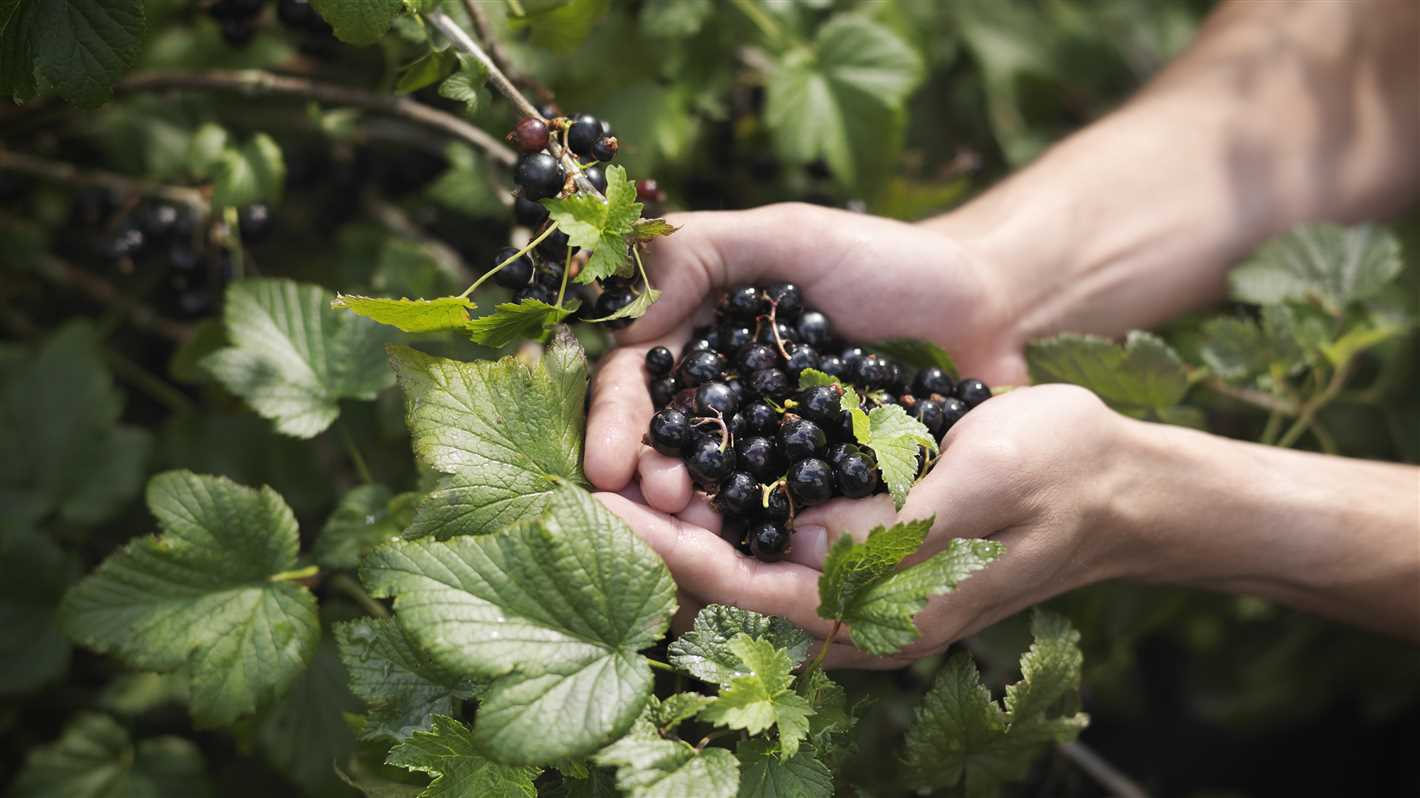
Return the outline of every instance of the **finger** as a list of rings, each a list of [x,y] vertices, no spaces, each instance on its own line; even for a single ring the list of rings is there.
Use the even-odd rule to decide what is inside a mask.
[[[694,618],[705,605],[690,594],[682,590],[677,590],[677,609],[671,620],[671,630],[677,635],[683,634],[692,628]]]
[[[643,446],[640,454],[638,470],[642,492],[648,505],[659,511],[673,515],[683,512],[692,500],[693,490],[688,471],[681,460],[661,454],[653,449]]]
[[[876,495],[861,499],[838,499],[805,510],[796,516],[793,545],[788,559],[812,568],[821,569],[829,548],[838,537],[847,534],[860,541],[866,539],[868,532],[876,526],[893,524],[897,517],[891,497],[886,495]]]
[[[875,656],[865,652],[853,645],[835,642],[831,645],[823,664],[825,670],[846,669],[873,670],[892,670],[905,667],[915,660],[911,657],[897,656]],[[816,641],[815,646],[821,643]]]
[[[641,487],[638,483],[632,482],[616,493],[634,503],[643,504],[647,503]]]
[[[711,504],[709,500],[704,494],[696,493],[686,507],[679,515],[680,520],[693,525],[704,528],[718,535],[722,527],[722,516]]]
[[[643,436],[653,411],[644,369],[645,353],[649,347],[634,347],[615,350],[605,358],[594,379],[585,447],[584,469],[589,480],[599,489],[614,491],[619,490],[629,483],[635,470]]]
[[[600,493],[595,496],[631,526],[664,560],[681,588],[705,603],[722,603],[769,615],[778,615],[821,637],[829,635],[832,625],[817,616],[818,597],[817,572],[789,562],[765,563],[741,555],[716,533],[627,500],[616,494]]]

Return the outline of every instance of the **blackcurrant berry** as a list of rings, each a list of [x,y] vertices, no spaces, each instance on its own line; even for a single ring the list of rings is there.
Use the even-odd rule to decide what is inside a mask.
[[[643,203],[660,202],[666,198],[665,192],[660,189],[658,182],[654,179],[641,179],[636,182],[637,200]]]
[[[768,405],[762,402],[753,402],[743,406],[739,414],[745,418],[749,432],[755,435],[769,435],[776,432],[779,424],[779,415]]]
[[[877,354],[867,354],[858,360],[855,371],[855,377],[854,382],[869,388],[879,388],[887,386],[893,378],[892,364]]]
[[[533,200],[556,196],[562,189],[565,178],[564,170],[557,160],[547,153],[537,152],[524,155],[517,161],[514,170],[514,181],[521,187],[523,196]]]
[[[771,303],[776,309],[776,317],[782,321],[794,320],[803,310],[803,302],[801,293],[798,287],[792,283],[783,282],[772,284],[766,287],[765,293]]]
[[[600,162],[607,162],[614,159],[619,149],[619,141],[614,137],[603,137],[593,144],[591,151],[591,157]]]
[[[629,290],[619,290],[617,291],[604,291],[597,299],[594,306],[595,318],[603,318],[615,313],[633,302],[637,296]],[[625,328],[631,324],[634,320],[630,318],[619,318],[603,322],[607,329],[614,330]]]
[[[141,229],[129,222],[125,222],[112,232],[101,237],[97,246],[100,256],[106,259],[114,261],[135,257],[141,252],[145,244],[145,237]]]
[[[575,117],[567,135],[567,143],[574,153],[584,158],[593,158],[592,148],[604,135],[601,121],[593,116],[584,114]]]
[[[698,351],[716,351],[712,339],[702,336],[689,339],[683,346],[681,352],[681,356],[684,357],[690,353]]]
[[[801,315],[796,325],[796,329],[800,340],[815,347],[822,347],[832,340],[831,326],[828,319],[823,313],[816,311],[808,311]]]
[[[833,385],[811,387],[800,391],[796,398],[796,413],[825,429],[836,427],[843,412],[841,406],[842,390]]]
[[[549,139],[549,128],[544,120],[534,117],[523,117],[508,135],[507,140],[522,153],[532,153],[541,151],[547,146]]]
[[[761,369],[774,368],[781,364],[781,358],[777,351],[769,345],[761,344],[750,344],[739,349],[736,358],[736,364],[743,373],[752,373]]]
[[[827,449],[827,436],[818,425],[806,419],[788,416],[780,429],[778,439],[785,457],[791,462],[811,457],[823,457]]]
[[[926,427],[933,438],[940,440],[946,430],[946,416],[942,402],[930,399],[923,399],[915,402],[910,411],[911,415],[919,421]]]
[[[767,522],[759,522],[751,525],[746,533],[750,548],[754,556],[762,562],[779,562],[789,550],[790,540],[790,534],[783,527]]]
[[[310,16],[316,16],[316,12],[311,7],[308,0],[279,0],[277,11],[278,19],[288,27],[297,28],[303,28],[308,26]]]
[[[518,224],[531,228],[539,227],[549,217],[549,211],[539,203],[533,200],[519,196],[514,199],[514,217]]]
[[[553,290],[535,283],[523,287],[514,294],[514,302],[519,303],[529,300],[535,300],[550,305],[556,303],[556,294]]]
[[[243,242],[250,243],[263,241],[271,234],[275,220],[274,215],[269,206],[263,203],[254,203],[240,209],[238,214],[240,234]]]
[[[842,359],[836,355],[820,356],[818,370],[833,377],[841,379],[847,375],[848,370]]]
[[[140,214],[139,221],[146,238],[151,241],[167,240],[172,237],[182,236],[191,232],[192,221],[190,216],[181,208],[173,204],[164,202],[156,202],[145,205]]]
[[[600,285],[603,290],[612,291],[630,290],[633,286],[632,281],[624,277],[614,275],[600,280]]]
[[[788,470],[786,478],[787,485],[797,503],[802,506],[810,506],[822,503],[832,498],[834,490],[833,468],[822,459],[810,457],[793,463]]]
[[[593,166],[583,170],[584,175],[591,184],[600,192],[605,194],[607,190],[607,181],[604,170],[599,166]]]
[[[797,378],[805,369],[816,369],[819,365],[819,357],[817,351],[806,343],[793,344],[787,361],[786,368],[790,375]]]
[[[850,369],[849,373],[856,377],[856,369],[858,364],[868,353],[864,348],[857,346],[851,346],[844,349],[840,356],[846,369]]]
[[[942,404],[945,422],[944,424],[943,435],[953,427],[970,409],[966,403],[954,397],[950,397],[943,400]]]
[[[731,289],[722,299],[719,305],[719,312],[725,317],[735,319],[745,323],[753,323],[757,316],[768,311],[761,292],[755,286],[739,286]]]
[[[676,391],[668,405],[669,407],[689,416],[694,413],[694,389],[690,388],[681,388]]]
[[[526,255],[518,256],[519,249],[512,247],[505,247],[496,253],[489,267],[491,269],[497,267],[510,259],[514,259],[491,277],[495,283],[503,287],[515,290],[528,286],[532,278],[534,266],[532,259]]]
[[[727,384],[723,382],[714,381],[701,384],[696,391],[696,412],[698,416],[727,418],[738,409],[738,400]]]
[[[722,325],[718,328],[719,346],[720,351],[727,354],[736,353],[748,344],[752,343],[754,335],[752,328],[742,324],[728,323]]]
[[[786,463],[776,443],[768,438],[760,436],[751,436],[740,439],[737,443],[738,466],[762,482],[769,482],[777,478],[783,473]]]
[[[761,491],[759,482],[751,475],[743,471],[736,471],[721,481],[715,503],[722,512],[737,515],[747,515],[757,510],[761,503]]]
[[[654,408],[663,408],[670,403],[678,389],[674,377],[664,376],[652,380],[650,390]]]
[[[693,441],[685,456],[684,461],[694,481],[702,487],[711,487],[716,485],[734,470],[736,462],[735,450],[727,448],[722,449],[717,438],[707,437]]]
[[[864,451],[860,446],[855,443],[848,442],[834,444],[828,450],[826,458],[829,463],[835,466],[846,456],[856,454],[860,454]]]
[[[979,379],[967,378],[960,381],[955,387],[954,395],[966,404],[970,409],[991,398],[992,394],[990,388]]]
[[[744,554],[751,553],[745,538],[749,523],[749,519],[740,516],[728,515],[722,515],[720,534],[722,538],[733,545]]]
[[[556,102],[548,101],[537,106],[537,110],[540,116],[546,119],[551,120],[562,117],[562,111]]]
[[[775,368],[766,368],[753,372],[750,379],[750,385],[753,391],[763,397],[780,401],[788,397],[792,389],[790,378],[783,370]]]
[[[645,358],[645,364],[648,371],[655,376],[663,376],[669,374],[674,365],[674,358],[669,349],[663,346],[657,346],[647,351]]]
[[[557,230],[550,234],[537,246],[536,251],[544,258],[552,261],[565,262],[568,253],[569,237],[563,231]]]
[[[690,426],[688,417],[679,411],[667,408],[659,411],[651,419],[647,441],[656,451],[668,456],[678,456],[690,440]]]
[[[866,456],[862,452],[846,454],[834,467],[834,475],[839,494],[849,498],[861,498],[872,494],[878,488],[878,474],[876,462]]]
[[[779,342],[787,344],[797,341],[797,332],[791,327],[782,321],[772,325],[766,322],[760,324],[756,336],[757,342],[776,347]],[[778,341],[775,335],[776,329],[778,333]]]
[[[219,26],[223,40],[231,47],[243,47],[249,44],[255,36],[257,31],[257,25],[254,18],[225,18],[219,20]]]
[[[943,397],[952,396],[955,387],[952,379],[946,371],[938,367],[928,367],[920,370],[913,379],[911,393],[919,398],[930,398],[934,394]]]
[[[565,270],[565,263],[557,261],[546,261],[537,267],[534,277],[536,282],[555,291],[560,289],[562,284]]]
[[[681,364],[679,371],[679,379],[681,384],[686,387],[697,387],[703,383],[720,379],[726,367],[725,358],[717,352],[710,350],[699,350],[687,354]]]
[[[791,507],[788,494],[782,486],[770,492],[767,500],[759,511],[759,517],[778,524],[783,524],[789,521],[791,514]]]

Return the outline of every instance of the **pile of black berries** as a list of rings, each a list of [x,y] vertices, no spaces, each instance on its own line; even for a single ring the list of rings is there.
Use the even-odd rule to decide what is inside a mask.
[[[885,491],[873,451],[856,443],[838,384],[797,389],[802,371],[814,368],[856,388],[867,410],[886,404],[901,405],[939,440],[973,407],[991,397],[990,388],[977,379],[954,380],[942,368],[926,367],[913,374],[890,358],[836,340],[829,317],[806,306],[799,288],[791,283],[734,287],[720,300],[714,325],[698,328],[682,350],[679,363],[665,346],[653,348],[645,355],[655,412],[645,441],[660,453],[683,459],[697,487],[711,494],[723,519],[722,530],[743,552],[769,562],[780,560],[789,549],[796,512],[837,497],[860,498]]]

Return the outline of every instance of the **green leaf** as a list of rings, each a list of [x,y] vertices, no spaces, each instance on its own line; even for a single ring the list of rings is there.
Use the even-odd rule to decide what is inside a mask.
[[[694,717],[715,701],[713,697],[696,693],[674,693],[662,701],[653,695],[644,716],[663,734],[672,730],[681,723]]]
[[[93,329],[84,322],[71,322],[46,339],[36,352],[0,367],[0,500],[6,508],[0,521],[0,534],[9,526],[24,529],[56,512],[65,523],[88,525],[106,520],[138,494],[153,442],[147,430],[117,425],[123,410],[123,396],[114,384]]]
[[[11,798],[114,798],[118,796],[149,798],[204,798],[213,792],[207,778],[202,754],[198,747],[186,739],[170,736],[153,737],[134,743],[124,729],[104,714],[81,713],[69,723],[57,741],[31,751],[8,793]]]
[[[895,127],[906,100],[923,78],[925,68],[914,49],[890,30],[860,15],[841,13],[819,28],[810,50],[790,50],[775,65],[767,81],[765,120],[774,135],[776,148],[784,159],[802,163],[822,157],[839,179],[848,184],[857,184],[864,175],[863,161],[882,146],[883,130]]]
[[[0,696],[16,695],[32,691],[62,676],[68,666],[71,650],[70,644],[58,627],[56,613],[64,592],[78,575],[77,562],[48,538],[32,531],[12,535],[7,542],[0,544],[0,573],[6,576],[0,583]]]
[[[819,582],[820,605],[818,611],[820,617],[831,620],[844,618],[867,590],[895,572],[899,563],[915,552],[923,543],[936,517],[901,522],[889,527],[880,525],[871,530],[863,543],[856,543],[851,535],[842,535],[834,543],[825,560]]]
[[[837,764],[853,752],[856,747],[841,739],[853,731],[857,721],[855,710],[849,707],[847,694],[844,688],[833,680],[821,669],[816,669],[800,677],[796,686],[797,693],[805,697],[815,712],[810,718],[808,744],[822,757],[832,770],[837,770]]]
[[[575,278],[576,282],[586,284],[618,274],[629,275],[631,261],[627,251],[628,239],[637,233],[636,223],[641,217],[643,205],[636,201],[635,183],[627,177],[625,169],[613,163],[605,168],[607,184],[605,202],[594,196],[578,193],[562,199],[542,200],[552,218],[569,239],[569,245],[589,250],[592,254],[588,262]]]
[[[433,730],[415,732],[410,738],[391,749],[385,763],[433,776],[430,786],[418,795],[423,798],[536,798],[537,791],[532,783],[541,770],[531,767],[510,767],[493,762],[479,753],[474,734],[465,726],[452,718],[440,715],[433,718]]]
[[[1025,778],[1033,761],[1054,743],[1072,741],[1089,722],[1085,714],[1048,714],[1049,707],[1078,690],[1079,666],[1078,636],[1063,619],[1037,612],[1031,627],[1037,640],[1022,659],[1023,680],[1008,687],[1006,712],[992,697],[970,657],[961,651],[950,658],[920,705],[907,734],[905,763],[911,785],[925,791],[955,787],[967,795],[996,795],[1004,784]]]
[[[460,55],[458,59],[459,68],[440,83],[439,96],[464,104],[466,112],[471,114],[487,104],[487,91],[485,87],[488,79],[488,70],[480,61]]]
[[[188,144],[186,159],[191,175],[198,179],[209,179],[216,174],[224,153],[228,147],[229,135],[225,128],[213,122],[206,122],[195,131]]]
[[[827,767],[815,757],[813,749],[808,746],[802,746],[794,756],[786,758],[777,757],[773,744],[763,739],[750,739],[739,742],[736,749],[741,771],[738,798],[831,798],[834,794],[832,775]]]
[[[365,554],[379,544],[400,536],[402,530],[390,509],[393,493],[384,484],[361,485],[346,493],[326,522],[312,550],[312,558],[324,569],[354,569]]]
[[[364,618],[339,624],[334,628],[341,659],[350,674],[350,685],[355,694],[369,705],[368,719],[363,736],[367,739],[405,740],[416,731],[428,728],[436,715],[457,716],[460,702],[473,696],[474,682],[444,670],[413,643],[393,620]]]
[[[661,218],[647,219],[643,218],[636,221],[633,225],[631,236],[634,241],[643,242],[670,235],[680,229]]]
[[[750,673],[750,669],[727,644],[741,633],[755,639],[765,640],[774,647],[785,650],[794,666],[805,660],[813,640],[806,632],[782,618],[767,616],[729,605],[710,604],[700,610],[694,618],[693,628],[668,645],[668,656],[672,664],[700,680],[726,686],[736,677]]]
[[[394,331],[366,319],[338,312],[330,306],[334,296],[320,287],[284,279],[251,279],[233,283],[227,290],[224,316],[229,346],[203,359],[202,366],[229,390],[246,400],[261,416],[273,420],[278,432],[295,437],[312,437],[326,429],[339,415],[339,399],[371,400],[394,380],[384,365],[383,345],[395,335]]]
[[[1175,351],[1159,338],[1149,333],[1134,330],[1129,334],[1123,347],[1107,339],[1092,335],[1064,334],[1028,344],[1026,355],[1033,383],[1061,382],[1079,385],[1092,391],[1111,406],[1124,412],[1158,411],[1176,405],[1184,398],[1189,386],[1187,369]]]
[[[502,763],[533,764],[589,754],[626,731],[645,706],[652,683],[651,671],[637,651],[658,641],[675,606],[673,581],[661,560],[617,518],[582,489],[564,484],[557,488],[553,507],[539,520],[528,520],[497,535],[397,542],[371,552],[361,568],[362,579],[377,596],[395,596],[397,617],[404,632],[442,668],[464,676],[491,681],[482,698],[474,734],[480,747]]]
[[[1345,228],[1332,224],[1313,224],[1301,226],[1266,243],[1246,262],[1230,273],[1229,278],[1233,297],[1240,301],[1266,305],[1288,300],[1319,301],[1332,311],[1339,311],[1352,303],[1377,296],[1403,269],[1399,240],[1391,233],[1372,224]]]
[[[846,604],[838,618],[848,624],[853,641],[861,649],[875,655],[887,655],[897,652],[921,637],[912,619],[926,604],[929,597],[952,591],[962,581],[986,566],[1004,552],[1004,546],[994,541],[979,539],[952,539],[945,550],[909,568],[882,576],[858,588],[854,599]],[[869,544],[854,544],[850,541],[847,545],[836,540],[830,557],[837,553],[844,563],[852,561],[848,551],[850,546],[865,546]],[[819,583],[823,592],[826,573]]]
[[[464,326],[473,341],[488,347],[499,348],[525,340],[542,340],[550,334],[555,326],[573,313],[580,304],[575,299],[560,307],[551,305],[536,299],[529,298],[517,303],[499,303],[493,313],[466,322]]]
[[[507,212],[499,199],[498,192],[484,157],[466,145],[454,143],[445,148],[445,157],[450,166],[426,189],[427,196],[433,201],[456,212],[474,217],[503,217]]]
[[[0,31],[0,96],[10,99],[17,104],[22,104],[34,98],[37,92],[35,60],[33,50],[35,36],[34,29],[38,4],[21,0],[8,0],[6,25]]]
[[[201,723],[224,725],[276,698],[292,683],[312,656],[320,632],[312,594],[285,577],[297,565],[298,533],[294,515],[279,495],[267,488],[255,491],[219,477],[205,477],[186,472],[167,472],[150,479],[146,499],[164,534],[134,539],[68,592],[61,608],[61,624],[73,639],[92,648],[119,656],[133,667],[165,672],[183,669],[189,674],[192,714]]]
[[[656,37],[683,38],[694,36],[699,32],[714,9],[711,0],[661,0],[661,2],[649,3],[641,7],[639,18],[639,27],[647,35]]]
[[[816,369],[808,368],[801,371],[798,386],[801,391],[808,388],[832,385],[842,385],[841,381],[834,377]]]
[[[1200,349],[1200,356],[1206,366],[1224,380],[1239,381],[1265,371],[1271,363],[1272,359],[1262,328],[1249,318],[1219,317],[1205,321],[1201,328],[1203,339]]]
[[[403,0],[311,0],[311,4],[316,10],[332,27],[337,38],[348,44],[360,46],[373,44],[379,41],[388,30],[396,17],[404,10]]]
[[[407,535],[411,537],[489,533],[518,520],[535,516],[548,506],[559,479],[580,483],[585,417],[583,407],[588,378],[585,355],[570,334],[559,334],[537,364],[511,356],[495,362],[462,362],[433,357],[400,347],[390,349],[390,359],[406,398],[406,416],[417,461],[424,467],[447,475],[422,503]]]
[[[36,70],[65,98],[76,105],[91,108],[101,105],[110,98],[113,86],[135,62],[143,42],[145,22],[142,0],[31,0],[32,12],[29,21]]]
[[[739,781],[739,765],[733,754],[727,749],[712,747],[699,751],[683,741],[662,739],[652,733],[624,737],[598,753],[594,760],[602,765],[616,768],[617,787],[629,798],[682,798],[693,795],[699,798],[735,798]]]
[[[731,639],[726,645],[750,670],[749,674],[735,676],[720,691],[716,699],[699,714],[702,719],[715,725],[744,730],[753,735],[777,726],[781,755],[785,758],[793,757],[798,752],[800,743],[809,732],[809,718],[814,712],[807,700],[792,690],[794,664],[788,652],[767,641],[753,638],[741,633]]]
[[[239,207],[259,202],[277,203],[281,199],[286,172],[284,158],[278,144],[267,134],[257,133],[239,148],[229,147],[223,150],[213,169],[214,183],[212,197],[213,210],[229,207]]]
[[[432,50],[402,69],[396,82],[395,90],[396,94],[410,94],[444,79],[459,66],[459,61],[452,49]]]
[[[531,42],[534,46],[561,53],[567,53],[573,50],[586,39],[600,19],[606,14],[611,0],[555,0],[551,3],[525,0],[521,0],[521,6],[530,13],[527,19],[532,31]],[[542,5],[544,10],[534,11],[534,5]]]
[[[852,411],[854,433],[860,443],[870,448],[876,457],[879,469],[898,510],[904,505],[908,491],[918,476],[917,454],[920,446],[933,454],[938,445],[924,424],[911,416],[899,404],[874,407],[867,415],[868,435],[862,436],[861,410]],[[856,393],[851,395],[845,388],[844,405],[857,404]]]
[[[625,318],[635,319],[643,316],[654,302],[658,301],[662,293],[657,289],[645,289],[631,302],[609,315],[599,318],[586,320],[590,323],[600,323]]]
[[[420,333],[463,328],[469,321],[468,311],[477,307],[474,302],[464,297],[448,296],[431,299],[394,299],[338,294],[332,302],[332,308],[344,309],[382,324],[393,326],[404,332]]]
[[[955,379],[961,376],[952,358],[945,350],[930,342],[908,338],[897,338],[870,344],[867,348],[872,351],[894,359],[910,367],[918,369],[936,367],[943,369]]]
[[[257,716],[253,725],[253,740],[263,759],[310,795],[328,795],[340,790],[338,777],[331,763],[348,761],[356,751],[356,737],[346,717],[359,711],[360,704],[347,685],[350,680],[338,656],[335,644],[327,637],[320,641],[310,663],[280,699]]]

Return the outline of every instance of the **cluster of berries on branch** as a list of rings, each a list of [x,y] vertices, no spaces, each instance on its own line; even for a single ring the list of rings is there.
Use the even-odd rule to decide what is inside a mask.
[[[764,561],[778,561],[788,552],[797,512],[837,497],[860,498],[886,491],[873,450],[855,439],[851,416],[842,403],[848,385],[861,397],[862,409],[899,404],[939,442],[969,410],[992,396],[989,387],[977,379],[954,380],[943,368],[927,367],[912,374],[895,360],[836,339],[828,316],[805,306],[799,287],[789,283],[733,287],[718,304],[715,324],[697,329],[678,359],[664,346],[649,350],[645,360],[655,412],[644,440],[658,452],[683,460],[697,487],[712,495],[722,518],[722,533],[744,552]],[[800,375],[811,369],[831,376],[838,382],[800,388]],[[919,449],[919,470],[931,465]]]
[[[243,47],[250,43],[257,31],[266,0],[217,0],[206,8],[209,15],[218,23],[224,40],[233,47]],[[332,28],[310,4],[309,0],[277,0],[277,17],[289,30],[314,37],[330,37]]]

